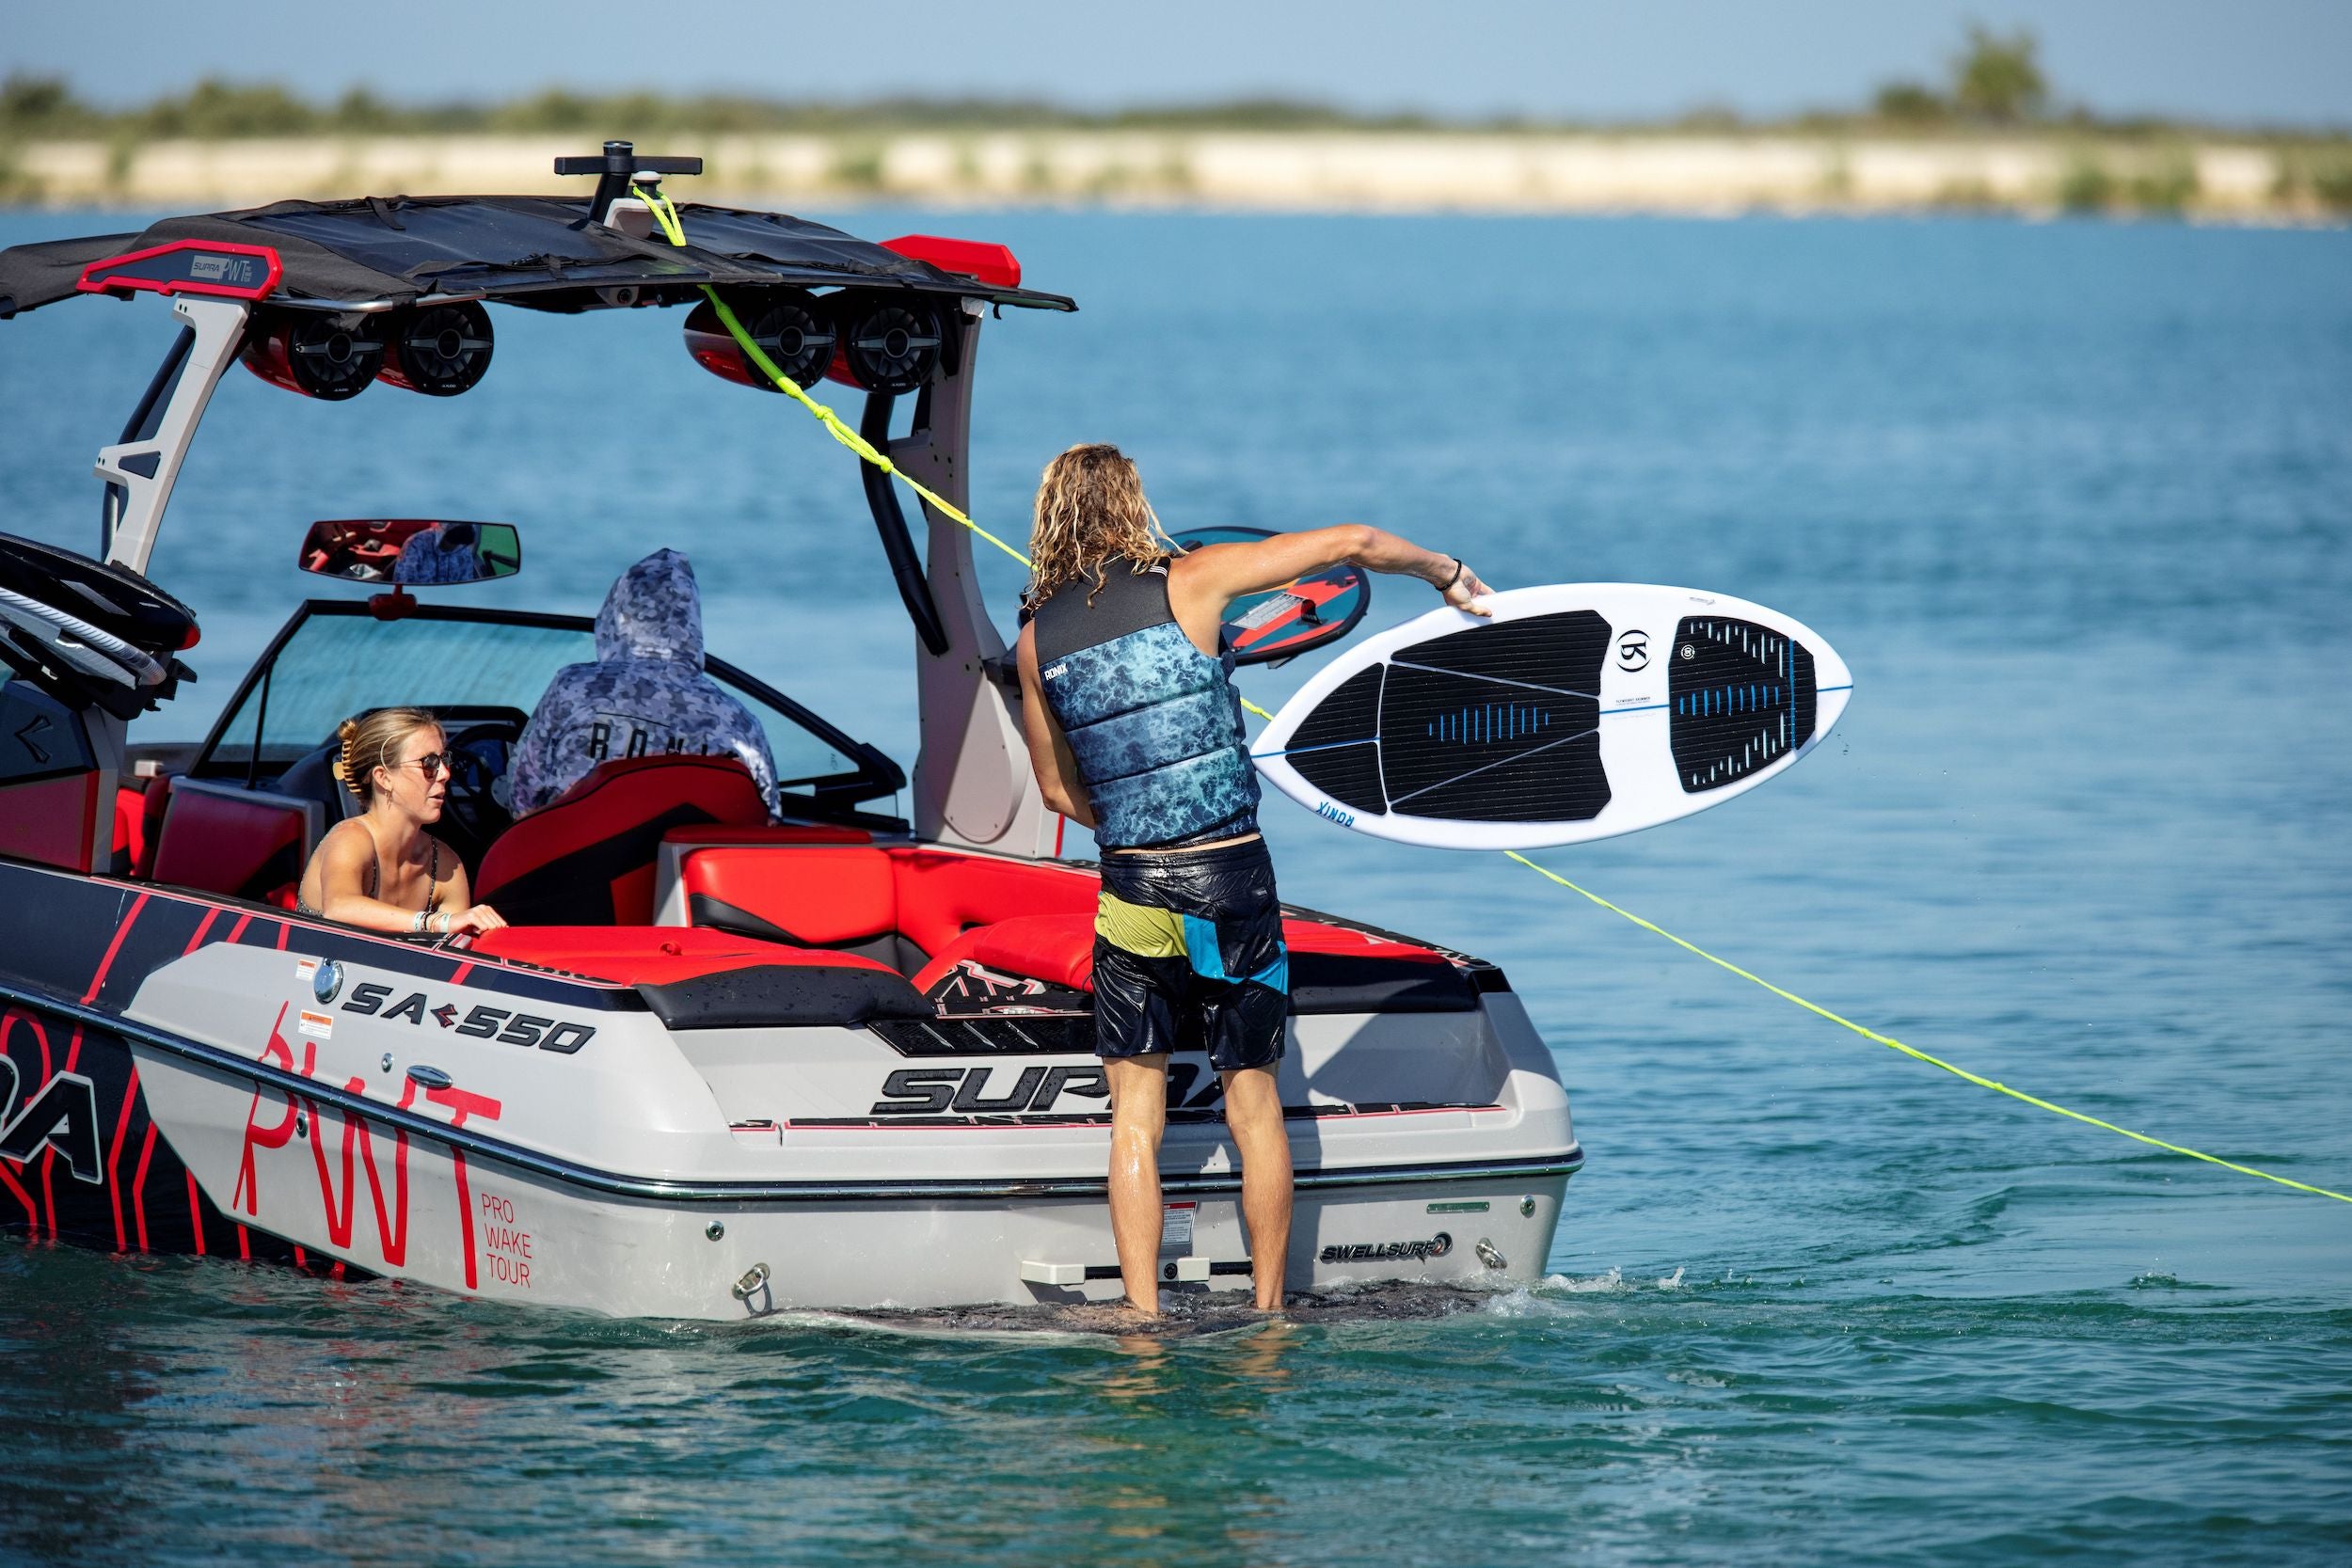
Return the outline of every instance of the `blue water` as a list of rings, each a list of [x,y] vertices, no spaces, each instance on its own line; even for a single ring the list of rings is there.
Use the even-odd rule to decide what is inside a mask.
[[[1266,815],[1287,895],[1477,951],[1503,963],[1559,1057],[1587,1150],[1542,1286],[1442,1320],[1327,1322],[1172,1341],[597,1323],[198,1261],[0,1251],[0,1556],[171,1561],[301,1551],[326,1560],[1269,1562],[2343,1561],[2352,1557],[2352,1208],[2165,1154],[1978,1090],[1811,1017],[1502,861],[1373,845],[1279,803]],[[1783,781],[1685,823],[1544,858],[1566,875],[1802,994],[1969,1069],[2104,1118],[2320,1185],[2352,1191],[2352,235],[1989,221],[1731,223],[862,212],[852,228],[1001,238],[1085,311],[988,327],[973,493],[981,520],[1018,535],[1038,468],[1074,439],[1123,442],[1171,526],[1368,520],[1462,554],[1492,582],[1677,581],[1761,600],[1812,624],[1855,668],[1857,694],[1836,733]],[[847,457],[792,410],[695,372],[666,312],[562,320],[503,312],[491,378],[467,399],[303,403],[232,371],[183,480],[153,570],[204,616],[200,687],[139,733],[193,736],[308,580],[290,562],[310,517],[446,513],[521,523],[528,568],[483,599],[591,610],[615,571],[657,543],[687,548],[706,583],[711,643],[910,763],[914,724],[905,630]],[[168,335],[159,309],[87,302],[0,325],[0,528],[91,547],[94,448],[114,435]],[[103,219],[10,214],[0,242],[92,231]],[[1417,584],[1381,581],[1372,626],[1433,603]],[[983,556],[981,575],[1008,621],[1019,569]],[[1312,661],[1244,677],[1271,708]]]

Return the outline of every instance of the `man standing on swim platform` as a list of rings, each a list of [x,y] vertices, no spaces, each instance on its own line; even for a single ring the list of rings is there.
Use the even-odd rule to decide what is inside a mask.
[[[1273,869],[1254,817],[1260,795],[1219,626],[1231,601],[1343,562],[1425,578],[1454,607],[1486,614],[1473,601],[1490,590],[1460,562],[1365,525],[1345,525],[1177,553],[1160,531],[1133,463],[1111,445],[1073,446],[1046,467],[1038,495],[1018,654],[1025,735],[1045,803],[1093,830],[1104,857],[1093,959],[1097,1040],[1113,1107],[1108,1197],[1124,1287],[1134,1307],[1156,1315],[1162,1212],[1157,1154],[1165,1125],[1168,1056],[1178,1049],[1205,1050],[1223,1083],[1226,1118],[1240,1155],[1257,1307],[1279,1310],[1291,1220],[1293,1171],[1275,1070],[1285,1048],[1289,972]]]

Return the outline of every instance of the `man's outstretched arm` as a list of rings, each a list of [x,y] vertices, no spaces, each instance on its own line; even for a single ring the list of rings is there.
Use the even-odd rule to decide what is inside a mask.
[[[1226,605],[1246,594],[1283,587],[1303,576],[1347,562],[1381,573],[1418,576],[1439,591],[1448,604],[1480,615],[1491,613],[1473,602],[1492,590],[1456,558],[1432,550],[1385,531],[1359,523],[1273,535],[1265,540],[1209,545],[1184,554],[1170,568],[1171,600],[1180,619],[1188,623],[1187,610],[1221,615]]]

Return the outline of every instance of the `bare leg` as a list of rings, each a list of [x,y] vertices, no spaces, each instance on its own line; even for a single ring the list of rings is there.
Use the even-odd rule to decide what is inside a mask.
[[[1108,1180],[1109,1207],[1122,1279],[1130,1305],[1146,1314],[1158,1315],[1158,1254],[1162,1234],[1163,1213],[1158,1152],[1165,1126],[1168,1055],[1158,1053],[1128,1058],[1105,1058],[1103,1063],[1112,1103],[1111,1148]]]
[[[1269,1068],[1252,1068],[1222,1072],[1227,1121],[1241,1155],[1244,1213],[1249,1239],[1256,1306],[1261,1310],[1279,1310],[1283,1303],[1284,1272],[1292,1220],[1293,1168],[1275,1071]]]

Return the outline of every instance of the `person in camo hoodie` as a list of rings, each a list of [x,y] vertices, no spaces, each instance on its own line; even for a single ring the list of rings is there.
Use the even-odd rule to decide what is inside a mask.
[[[776,772],[767,735],[751,712],[706,673],[698,586],[685,555],[664,547],[634,563],[613,583],[596,620],[596,662],[566,666],[554,675],[517,743],[507,779],[510,809],[518,818],[552,803],[603,761],[683,753],[737,756],[749,769],[772,815],[778,808]]]

